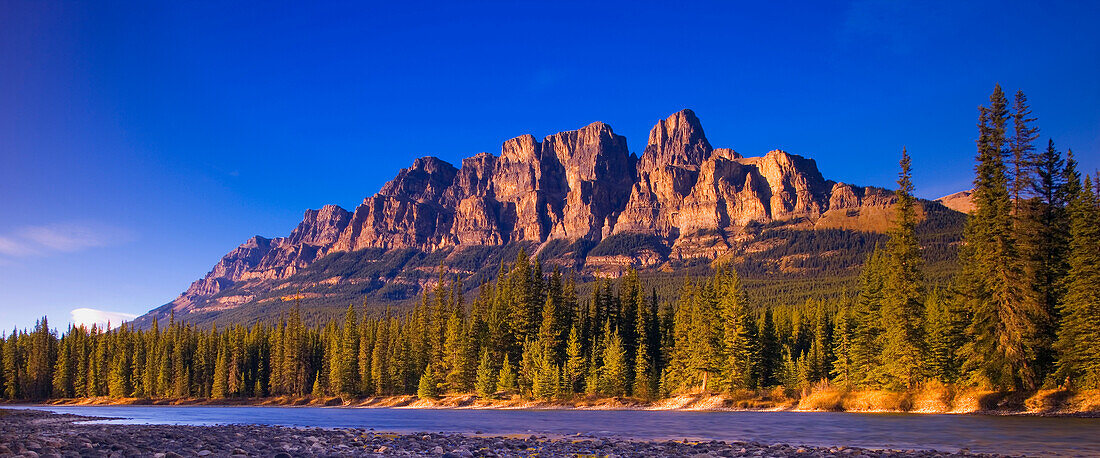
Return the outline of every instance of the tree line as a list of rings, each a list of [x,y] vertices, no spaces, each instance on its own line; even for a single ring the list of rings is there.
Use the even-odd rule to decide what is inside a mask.
[[[517,394],[537,399],[562,399],[584,394],[652,399],[690,392],[733,392],[779,387],[797,391],[825,381],[854,389],[915,389],[929,381],[1004,390],[1030,390],[1045,386],[1078,389],[1100,388],[1100,176],[1082,176],[1070,150],[1064,157],[1051,140],[1042,151],[1033,146],[1039,136],[1024,93],[1018,91],[1011,106],[999,85],[980,110],[973,201],[959,255],[961,268],[949,287],[926,288],[921,250],[915,231],[919,219],[908,151],[902,150],[893,222],[886,244],[877,246],[865,262],[856,295],[791,305],[752,306],[732,264],[717,264],[709,275],[685,278],[676,300],[662,300],[633,269],[619,279],[597,278],[591,292],[580,298],[575,277],[556,268],[547,275],[539,259],[520,253],[512,264],[502,264],[495,280],[482,283],[468,306],[461,281],[441,266],[438,280],[409,312],[374,312],[349,306],[344,317],[316,327],[304,325],[298,305],[271,324],[205,329],[174,320],[142,330],[126,324],[114,329],[71,327],[59,337],[43,317],[31,331],[15,330],[0,342],[0,385],[3,397],[11,400],[84,397],[216,398],[303,395],[355,397],[410,394],[429,398],[451,393],[475,393],[483,397]]]

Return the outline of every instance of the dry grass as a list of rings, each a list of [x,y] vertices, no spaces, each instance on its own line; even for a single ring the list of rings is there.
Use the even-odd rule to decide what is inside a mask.
[[[409,395],[369,397],[349,400],[338,397],[285,396],[258,398],[204,399],[199,398],[165,399],[104,397],[49,400],[50,405],[255,405],[278,406],[327,406],[415,408],[522,409],[526,408],[611,410],[619,409],[672,410],[786,410],[868,412],[967,413],[1061,415],[1100,415],[1100,389],[1074,392],[1063,390],[1042,390],[1035,392],[1004,392],[976,389],[962,389],[932,381],[916,390],[905,392],[878,390],[852,390],[821,383],[801,395],[781,387],[764,391],[744,390],[726,394],[704,393],[686,393],[668,398],[652,401],[633,398],[584,395],[549,401],[525,399],[516,395],[501,395],[487,400],[468,394],[452,395],[430,400]]]
[[[924,413],[942,413],[951,411],[954,407],[955,395],[954,387],[946,385],[937,381],[931,381],[923,385],[917,390],[911,393],[910,400],[911,404],[910,411]]]
[[[1100,413],[1100,390],[1084,390],[1076,393],[1073,397],[1072,404],[1076,412],[1083,412]]]
[[[844,411],[845,398],[848,393],[843,390],[828,388],[816,389],[801,398],[797,406],[798,410],[825,411]]]

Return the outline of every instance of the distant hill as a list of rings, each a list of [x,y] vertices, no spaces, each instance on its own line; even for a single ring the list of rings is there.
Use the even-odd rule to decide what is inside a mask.
[[[617,277],[631,267],[639,269],[651,285],[670,295],[686,274],[706,271],[714,260],[734,261],[754,301],[764,304],[843,295],[852,292],[860,264],[876,243],[884,243],[892,215],[893,193],[885,188],[856,186],[824,179],[814,160],[775,149],[760,157],[745,157],[731,149],[711,147],[695,114],[685,109],[655,124],[641,157],[628,152],[625,139],[600,122],[538,140],[528,134],[505,141],[498,156],[483,152],[463,160],[459,168],[435,157],[421,157],[351,212],[332,204],[306,212],[302,222],[287,237],[253,237],[224,256],[207,275],[191,284],[179,297],[135,320],[141,326],[174,314],[175,318],[197,323],[250,322],[273,318],[300,297],[306,319],[321,319],[346,308],[349,303],[400,306],[437,281],[440,267],[460,276],[468,290],[495,277],[501,263],[512,261],[521,250],[539,258],[546,270],[556,267],[572,271],[582,285],[598,276]],[[954,255],[965,217],[948,202],[922,201],[920,233],[930,278],[941,279],[954,269]]]
[[[974,204],[972,200],[972,190],[965,190],[942,197],[936,200],[945,206],[962,213],[968,213],[974,209]]]

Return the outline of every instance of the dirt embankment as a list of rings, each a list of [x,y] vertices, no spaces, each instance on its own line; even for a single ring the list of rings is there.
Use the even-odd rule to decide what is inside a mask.
[[[470,394],[444,396],[437,399],[421,399],[414,396],[383,396],[349,399],[336,397],[287,396],[257,398],[191,399],[111,398],[105,397],[49,400],[46,404],[55,405],[243,405],[272,406],[326,406],[380,408],[542,409],[720,411],[725,410],[778,411],[889,412],[1068,416],[1100,416],[1100,390],[1072,392],[1063,390],[1043,390],[1032,392],[1000,392],[937,386],[906,392],[866,390],[852,391],[830,386],[822,386],[803,393],[786,393],[782,390],[746,391],[730,394],[684,394],[654,401],[622,397],[580,396],[564,400],[535,400],[514,396],[502,396],[492,399],[483,399]]]

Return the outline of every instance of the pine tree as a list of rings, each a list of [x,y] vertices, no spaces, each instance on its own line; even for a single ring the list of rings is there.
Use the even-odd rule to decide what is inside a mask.
[[[419,380],[417,392],[417,396],[422,399],[436,399],[439,395],[439,390],[438,388],[439,382],[435,376],[432,365],[428,364],[425,369]]]
[[[371,378],[375,384],[374,391],[376,395],[384,395],[391,394],[391,382],[392,374],[388,366],[390,350],[390,325],[389,310],[387,309],[385,314],[382,319],[378,322],[375,341],[372,352],[371,367]]]
[[[530,394],[537,368],[537,359],[541,351],[541,346],[537,341],[528,340],[523,343],[523,349],[519,369],[517,373],[518,388],[522,394]]]
[[[799,361],[791,355],[790,348],[784,347],[782,352],[781,367],[779,374],[779,378],[784,388],[788,390],[797,390],[801,388],[803,384],[799,368]]]
[[[556,299],[551,295],[546,298],[542,311],[542,319],[537,336],[538,340],[541,344],[553,350],[552,362],[556,362],[560,359],[557,353],[562,347],[562,328],[566,327],[559,310],[560,304],[560,299]]]
[[[1015,214],[1021,215],[1021,205],[1027,198],[1027,193],[1032,190],[1034,184],[1032,180],[1032,170],[1036,162],[1034,142],[1038,137],[1039,128],[1032,126],[1036,118],[1031,117],[1032,113],[1027,101],[1026,95],[1021,91],[1016,91],[1011,117],[1013,121],[1014,132],[1011,139],[1010,147],[1013,170],[1011,190]]]
[[[617,331],[611,329],[608,322],[605,326],[606,344],[604,348],[599,379],[599,392],[609,396],[624,396],[628,385],[627,376],[629,368],[622,342]]]
[[[885,251],[876,246],[863,266],[859,282],[859,293],[853,306],[851,316],[856,325],[852,328],[850,359],[850,382],[852,386],[877,388],[881,387],[880,376],[882,366],[881,357],[881,350],[884,344],[881,314],[884,284],[884,273],[886,258]]]
[[[882,358],[885,371],[892,387],[913,388],[923,379],[925,345],[923,332],[924,322],[924,287],[920,249],[916,234],[916,213],[911,176],[911,159],[903,147],[896,197],[895,214],[896,220],[887,245],[888,261],[883,293],[882,319],[885,341]]]
[[[579,333],[576,324],[570,330],[566,345],[566,352],[564,368],[564,379],[566,391],[571,394],[584,391],[581,385],[584,379],[586,363],[581,344]]]
[[[469,391],[470,383],[468,370],[469,366],[469,347],[468,336],[466,332],[466,324],[462,315],[455,311],[447,322],[443,366],[446,370],[445,381],[448,390],[452,392],[462,392]]]
[[[502,363],[497,379],[496,392],[513,393],[518,389],[516,374],[512,364],[510,363],[509,356],[506,354]]]
[[[321,373],[315,373],[313,378],[312,389],[310,395],[315,398],[319,398],[325,396],[325,391],[323,387]]]
[[[56,358],[56,337],[49,328],[47,318],[43,317],[36,323],[35,330],[28,335],[29,343],[29,348],[26,353],[27,375],[28,388],[25,394],[29,399],[39,400],[48,398],[52,390],[53,370],[55,366],[54,362]]]
[[[19,376],[19,369],[21,365],[21,360],[18,348],[18,333],[17,329],[13,329],[12,333],[4,342],[3,354],[4,372],[4,394],[7,399],[12,400],[23,399],[21,388],[22,382]]]
[[[492,365],[492,362],[488,352],[483,350],[479,359],[475,387],[477,393],[481,398],[486,399],[493,397],[496,391],[496,375]]]
[[[354,306],[350,305],[345,315],[344,325],[342,329],[342,339],[340,351],[339,377],[336,389],[340,394],[350,396],[358,394],[360,385],[359,378],[360,373],[358,365],[360,357],[359,346],[360,331]]]
[[[759,345],[760,386],[765,387],[775,386],[781,383],[777,375],[781,371],[782,361],[782,356],[779,342],[775,327],[772,309],[766,308],[761,319]]]
[[[546,346],[542,346],[542,350],[538,355],[535,362],[535,374],[533,378],[532,391],[533,396],[538,399],[549,400],[557,397],[560,392],[560,379],[561,375],[559,366],[553,362],[550,352],[550,348]]]
[[[532,275],[530,261],[525,250],[521,248],[514,265],[508,275],[508,281],[510,285],[511,299],[510,322],[516,331],[515,340],[513,344],[516,348],[520,348],[521,344],[528,339],[535,339],[541,319],[540,313],[543,304],[536,293],[537,288],[536,281],[541,282],[541,278],[535,280]]]
[[[1053,140],[1048,140],[1047,148],[1037,155],[1034,166],[1035,177],[1032,181],[1032,193],[1035,197],[1027,203],[1021,227],[1027,237],[1024,252],[1031,266],[1028,273],[1032,284],[1032,292],[1041,320],[1038,324],[1037,363],[1040,373],[1050,374],[1055,358],[1054,343],[1057,339],[1057,333],[1059,308],[1064,296],[1064,283],[1068,270],[1067,257],[1070,222],[1066,207],[1067,202],[1066,189],[1067,183],[1066,170],[1067,164],[1055,147]]]
[[[1065,297],[1061,311],[1062,318],[1058,344],[1059,356],[1059,376],[1087,389],[1100,388],[1100,325],[1100,268],[1100,203],[1090,178],[1086,177],[1083,186],[1069,186],[1074,193],[1070,201],[1069,210],[1071,224],[1068,260],[1069,268],[1065,284]],[[1100,174],[1097,180],[1100,185]]]
[[[940,291],[933,291],[926,299],[927,321],[927,356],[928,375],[946,384],[952,384],[957,382],[960,375],[961,362],[957,354],[965,342],[966,315],[956,298],[947,295]]]
[[[721,314],[723,331],[723,350],[725,354],[723,373],[727,390],[731,392],[740,389],[755,388],[759,370],[756,366],[758,352],[755,319],[749,314],[739,278],[734,270],[728,266],[721,266],[715,274],[716,286],[718,290],[718,310]]]
[[[128,397],[131,393],[131,389],[129,377],[129,367],[130,369],[129,353],[122,338],[118,338],[115,351],[111,358],[110,372],[108,378],[108,395],[115,398]],[[115,336],[124,337],[121,333]]]
[[[58,356],[55,365],[53,385],[53,397],[68,398],[74,397],[74,383],[75,363],[73,351],[73,342],[76,337],[76,330],[71,325],[65,336],[61,339]],[[0,375],[0,387],[2,387],[2,375]],[[0,362],[0,368],[2,368],[2,362]]]
[[[834,330],[833,352],[835,359],[831,373],[835,381],[850,389],[852,386],[854,367],[853,354],[852,349],[856,324],[849,306],[841,309],[835,319]]]
[[[961,351],[966,357],[964,369],[976,382],[1000,388],[1034,388],[1037,382],[1034,368],[1036,324],[1037,311],[1030,309],[1026,296],[1026,284],[1014,233],[1014,222],[1011,212],[1012,206],[1003,156],[1005,151],[1005,125],[1008,117],[1007,102],[998,84],[990,98],[990,107],[980,109],[978,153],[973,195],[975,209],[968,219],[964,234],[965,245],[960,249],[961,272],[956,278],[959,292],[965,298],[971,319],[967,332],[968,341]]]
[[[227,397],[228,393],[228,360],[225,347],[219,345],[216,358],[215,367],[213,374],[213,383],[211,391],[211,397],[215,399],[223,399]]]
[[[374,394],[374,385],[372,377],[372,366],[371,368],[374,340],[374,333],[377,328],[376,322],[372,320],[368,320],[364,313],[364,318],[361,322],[359,339],[360,343],[358,356],[359,382],[359,393],[365,395]]]

